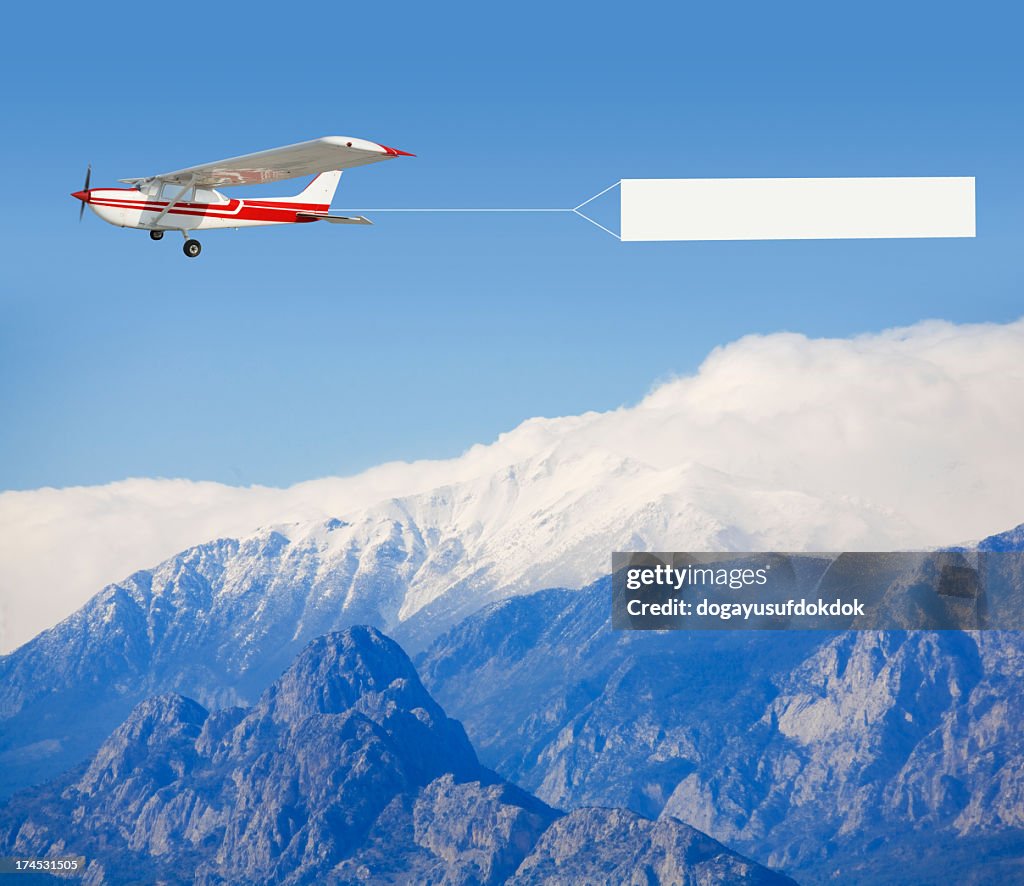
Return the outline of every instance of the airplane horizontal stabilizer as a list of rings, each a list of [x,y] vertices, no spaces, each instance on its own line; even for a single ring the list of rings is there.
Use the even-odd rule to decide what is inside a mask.
[[[373,222],[362,216],[351,217],[312,212],[297,212],[297,218],[304,220],[321,220],[336,224],[353,224],[372,225]]]

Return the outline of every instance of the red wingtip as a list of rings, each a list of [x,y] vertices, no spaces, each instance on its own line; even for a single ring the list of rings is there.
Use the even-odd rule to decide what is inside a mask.
[[[378,145],[382,148],[391,156],[404,156],[415,157],[416,155],[411,153],[400,150],[384,145]]]

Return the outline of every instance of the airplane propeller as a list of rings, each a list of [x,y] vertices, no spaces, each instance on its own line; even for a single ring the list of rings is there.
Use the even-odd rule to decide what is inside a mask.
[[[90,186],[91,176],[91,162],[87,167],[87,169],[83,189],[84,192],[88,192]],[[83,200],[80,207],[79,222],[81,222],[85,208],[85,201]]]

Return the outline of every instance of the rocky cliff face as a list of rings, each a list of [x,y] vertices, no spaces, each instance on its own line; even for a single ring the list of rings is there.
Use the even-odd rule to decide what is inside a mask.
[[[622,809],[581,808],[555,822],[543,835],[510,882],[516,886],[545,883],[609,883],[642,886],[653,883],[686,886],[719,883],[777,884],[781,878],[773,872],[731,853],[723,853],[721,845],[693,828],[669,817],[654,822]]]
[[[144,700],[86,763],[51,784],[16,795],[0,812],[0,853],[29,855],[82,854],[88,859],[85,883],[157,882],[176,883],[461,883],[548,882],[549,871],[592,870],[587,840],[598,839],[609,865],[604,883],[654,874],[656,882],[675,882],[673,870],[705,878],[708,871],[738,872],[740,882],[788,882],[679,822],[656,824],[627,813],[592,812],[591,817],[625,816],[580,836],[580,825],[552,831],[562,814],[482,768],[461,726],[449,718],[422,686],[409,659],[396,644],[372,628],[360,627],[316,639],[250,709],[231,708],[211,713],[196,702],[174,693]]]
[[[579,592],[550,591],[493,605],[438,639],[417,661],[425,682],[450,710],[458,710],[484,760],[551,803],[569,807],[587,804],[626,806],[644,815],[657,816],[680,780],[699,766],[711,765],[718,749],[738,740],[756,723],[777,693],[776,681],[811,655],[828,636],[813,632],[768,633],[720,632],[614,632],[609,625],[611,586],[606,579]]]
[[[959,867],[975,872],[992,862],[988,877],[998,876],[1000,855],[1024,856],[1024,741],[1020,738],[1024,715],[1024,646],[1018,633],[865,633],[836,636],[778,683],[779,691],[744,737],[719,751],[715,764],[686,775],[669,798],[663,813],[680,816],[720,838],[781,866],[823,877],[838,869],[857,879],[880,876],[898,859],[913,859],[924,879],[941,871],[929,861],[941,854],[946,872]],[[992,844],[1002,847],[996,856],[980,848]]]
[[[604,581],[577,594],[554,591],[495,604],[438,639],[418,660],[425,682],[446,707],[462,719],[485,762],[553,804],[568,808],[591,804],[624,806],[650,817],[678,818],[757,859],[810,881],[844,878],[888,883],[895,865],[911,865],[902,882],[931,882],[942,873],[933,859],[968,882],[998,879],[1024,858],[1024,739],[1024,642],[1017,632],[663,633],[611,632],[607,620],[610,587]]]

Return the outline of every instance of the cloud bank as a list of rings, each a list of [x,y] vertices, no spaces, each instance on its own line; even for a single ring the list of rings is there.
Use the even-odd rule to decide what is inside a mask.
[[[1020,466],[1024,431],[1024,319],[1010,324],[957,325],[934,321],[850,339],[812,339],[789,333],[747,337],[713,351],[695,374],[661,384],[638,404],[609,412],[529,420],[489,444],[475,445],[456,459],[383,465],[352,477],[318,479],[287,488],[237,487],[188,480],[132,479],[101,486],[0,493],[0,650],[8,651],[70,613],[104,585],[214,537],[245,535],[266,524],[347,516],[382,501],[483,478],[542,455],[551,456],[552,470],[599,450],[662,470],[696,465],[782,491],[841,499],[871,512],[890,514],[903,529],[892,545],[932,546],[980,537],[1024,522],[1024,473]]]

